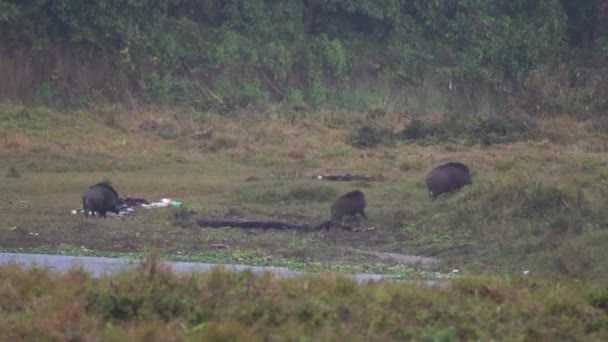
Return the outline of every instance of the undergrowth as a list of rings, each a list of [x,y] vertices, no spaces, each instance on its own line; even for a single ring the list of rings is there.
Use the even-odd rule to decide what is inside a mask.
[[[23,269],[16,265],[0,266],[3,283],[0,287],[0,330],[4,339],[46,339],[71,340],[90,339],[143,341],[152,338],[163,340],[289,340],[306,338],[316,340],[348,339],[358,341],[379,340],[604,340],[608,338],[607,292],[605,286],[591,286],[567,280],[553,279],[516,278],[500,280],[489,278],[457,278],[444,287],[432,288],[421,285],[388,282],[376,283],[359,283],[340,275],[309,276],[281,279],[271,275],[255,275],[250,272],[235,273],[219,269],[204,273],[175,275],[152,254],[134,270],[96,279],[76,268],[60,275],[43,269]]]

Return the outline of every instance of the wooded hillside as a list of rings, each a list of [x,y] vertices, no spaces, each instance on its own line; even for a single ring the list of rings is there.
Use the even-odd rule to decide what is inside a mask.
[[[608,1],[604,0],[292,0],[273,1],[253,0],[107,0],[79,2],[67,0],[0,0],[0,99],[76,106],[103,101],[120,101],[124,103],[190,104],[205,108],[232,108],[260,102],[286,100],[295,104],[324,105],[365,109],[390,106],[420,113],[438,110],[457,112],[501,111],[517,108],[532,112],[592,115],[606,112],[605,90],[608,79],[605,60],[608,56]]]

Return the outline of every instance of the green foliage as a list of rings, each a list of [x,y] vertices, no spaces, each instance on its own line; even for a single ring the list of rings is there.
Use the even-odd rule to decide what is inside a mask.
[[[179,80],[174,78],[170,75],[161,76],[156,73],[153,73],[144,78],[143,83],[143,88],[153,102],[166,105],[173,105],[186,102],[190,99],[193,91],[191,82],[187,80]]]
[[[239,62],[243,59],[246,52],[252,50],[246,49],[250,44],[246,38],[237,32],[229,30],[219,32],[217,35],[214,35],[214,41],[204,44],[204,48],[201,56],[206,62],[206,67],[211,68],[220,68],[224,66],[234,64]]]
[[[333,72],[334,76],[337,78],[341,78],[345,77],[348,70],[348,65],[349,63],[346,50],[339,39],[328,39],[326,35],[322,34],[313,42],[315,50],[318,50],[318,54],[321,65],[329,67]]]
[[[608,287],[604,286],[600,286],[591,290],[587,296],[589,301],[592,306],[596,307],[608,312]]]
[[[450,342],[459,340],[456,334],[456,330],[452,327],[448,328],[434,331],[429,333],[424,337],[423,341],[428,342]]]
[[[300,105],[300,106],[305,104],[305,96],[303,92],[299,89],[296,89],[290,88],[286,96],[286,100],[290,103],[291,103],[295,105]]]
[[[246,104],[255,103],[261,100],[265,99],[266,94],[263,90],[261,85],[261,81],[259,79],[255,79],[250,82],[243,84],[239,90],[238,95],[238,101],[242,104]]]
[[[265,50],[265,53],[262,57],[262,63],[272,71],[276,79],[282,84],[286,83],[290,74],[291,70],[294,65],[294,54],[289,49],[287,45],[281,42],[278,43],[270,42]]]
[[[21,14],[20,8],[15,4],[10,3],[3,0],[1,1],[0,2],[0,23],[7,22],[11,22],[16,21]]]
[[[366,83],[369,79],[384,75],[398,86],[407,84],[422,88],[428,78],[463,82],[471,89],[491,89],[507,99],[514,84],[521,84],[531,71],[570,57],[564,53],[564,41],[577,46],[584,40],[592,40],[599,54],[606,55],[605,39],[594,26],[592,1],[551,0],[529,1],[488,0],[434,1],[419,0],[405,1],[391,0],[383,2],[342,0],[307,1],[289,0],[279,2],[235,0],[103,0],[87,3],[80,3],[68,0],[36,1],[1,0],[0,5],[0,45],[52,53],[57,48],[86,52],[82,55],[92,59],[102,54],[109,57],[112,66],[140,84],[149,101],[160,104],[221,102],[218,98],[238,98],[227,101],[239,106],[269,99],[268,93],[289,97],[288,89],[298,88],[306,95],[305,100],[314,105],[332,104],[333,94],[351,90],[354,82]],[[239,95],[226,93],[210,94],[206,86],[229,74],[227,89],[237,86]],[[194,97],[187,80],[196,85],[200,93]]]
[[[564,32],[564,16],[558,0],[544,0],[532,4],[522,1],[460,1],[456,2],[434,1],[414,1],[408,12],[422,24],[427,34],[438,39],[434,56],[437,58],[446,58],[455,64],[452,70],[453,75],[462,79],[483,81],[493,77],[500,81],[504,77],[517,79],[534,65],[549,60],[559,47]],[[444,57],[436,52],[448,54]],[[532,36],[529,32],[536,32]]]
[[[43,82],[38,84],[34,87],[34,91],[37,97],[44,101],[48,101],[53,99],[55,95],[52,87],[50,83],[48,82]]]

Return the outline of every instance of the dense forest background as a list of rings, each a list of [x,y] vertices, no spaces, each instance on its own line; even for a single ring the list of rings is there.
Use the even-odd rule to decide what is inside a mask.
[[[115,102],[131,106],[142,104],[169,105],[191,105],[203,109],[227,109],[262,103],[282,101],[301,106],[331,106],[363,110],[378,108],[422,115],[436,111],[459,113],[502,113],[519,111],[531,114],[566,114],[587,117],[607,114],[608,0],[275,0],[109,0],[87,1],[57,0],[0,0],[0,100],[73,107]]]

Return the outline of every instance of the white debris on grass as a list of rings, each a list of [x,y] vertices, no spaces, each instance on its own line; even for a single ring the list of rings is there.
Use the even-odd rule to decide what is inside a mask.
[[[143,203],[133,207],[121,208],[119,215],[111,212],[107,212],[107,216],[115,216],[121,217],[126,214],[135,211],[135,208],[140,207],[147,209],[163,208],[168,207],[181,207],[182,203],[178,201],[173,200],[169,198],[163,198],[158,201],[147,204]],[[81,204],[80,208],[71,210],[71,213],[74,215],[85,212],[84,211]]]

